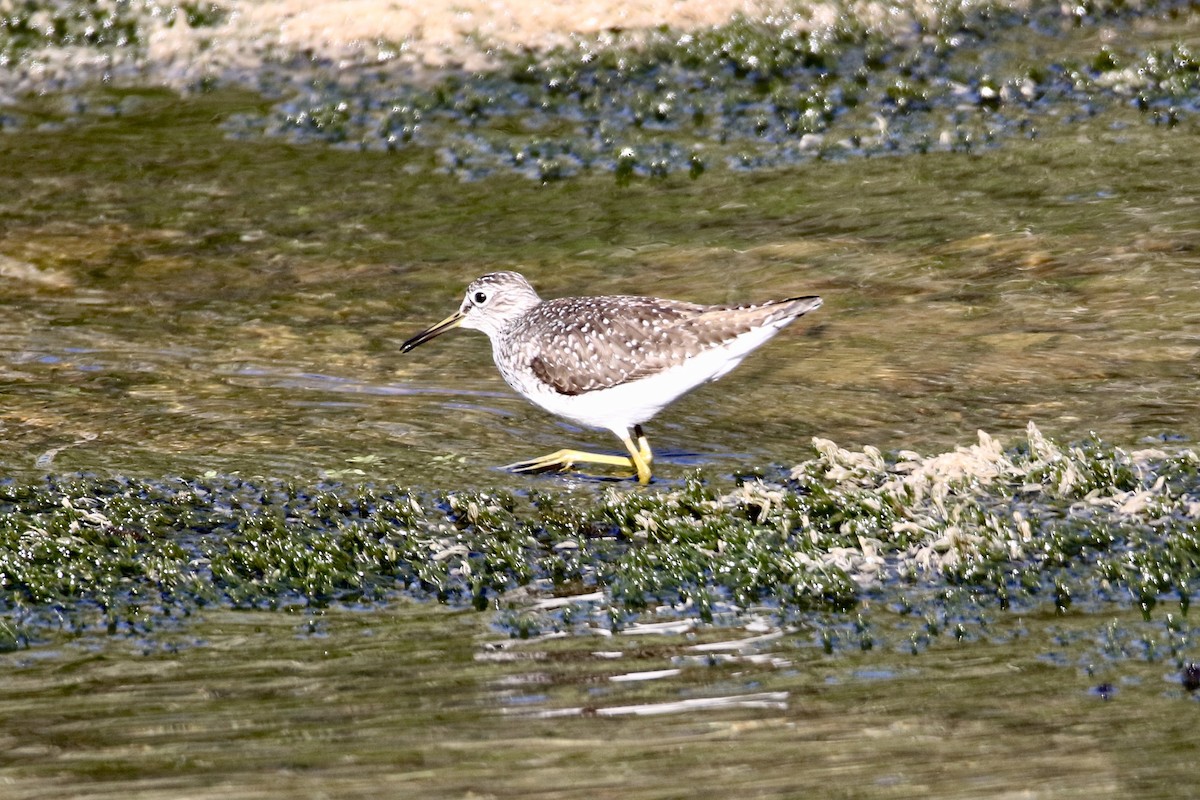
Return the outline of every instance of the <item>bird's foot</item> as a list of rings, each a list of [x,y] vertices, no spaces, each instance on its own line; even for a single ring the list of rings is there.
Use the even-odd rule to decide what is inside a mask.
[[[538,458],[507,465],[503,468],[520,473],[564,472],[571,469],[578,463],[599,464],[621,467],[636,472],[636,467],[628,457],[592,453],[570,449],[563,449]]]

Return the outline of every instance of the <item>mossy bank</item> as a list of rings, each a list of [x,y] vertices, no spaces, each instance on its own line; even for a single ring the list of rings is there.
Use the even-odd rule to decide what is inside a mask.
[[[694,477],[678,490],[603,489],[430,494],[391,486],[316,484],[222,476],[154,481],[76,477],[0,484],[3,543],[0,573],[8,647],[25,646],[49,628],[141,635],[211,606],[307,609],[378,602],[400,593],[498,612],[501,624],[516,637],[600,627],[614,631],[648,619],[685,618],[736,625],[757,614],[776,626],[825,624],[840,617],[859,626],[853,647],[904,646],[918,651],[939,635],[983,636],[978,619],[1048,607],[1061,613],[1135,607],[1149,619],[1162,618],[1161,603],[1185,620],[1200,574],[1200,461],[1193,450],[1127,452],[1095,441],[1072,447],[1056,446],[1031,426],[1027,440],[1009,451],[982,433],[978,444],[934,456],[847,451],[820,439],[815,456],[782,475],[730,484]],[[896,631],[870,631],[871,607],[891,608],[910,620],[906,640],[896,641]],[[1174,656],[1187,657],[1186,636]]]

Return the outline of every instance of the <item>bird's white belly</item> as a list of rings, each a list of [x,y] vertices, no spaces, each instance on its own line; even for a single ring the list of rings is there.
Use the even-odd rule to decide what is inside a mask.
[[[719,378],[735,367],[751,351],[773,336],[782,328],[783,324],[766,326],[748,332],[724,344],[695,355],[680,365],[652,375],[612,387],[571,395],[562,394],[537,381],[523,387],[501,367],[501,371],[508,383],[536,405],[553,414],[583,426],[614,431],[620,436],[634,426],[648,421],[674,400],[699,385]]]

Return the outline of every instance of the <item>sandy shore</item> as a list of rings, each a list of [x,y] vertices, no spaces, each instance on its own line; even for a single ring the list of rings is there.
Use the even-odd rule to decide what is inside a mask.
[[[224,4],[233,12],[235,25],[258,41],[271,40],[290,50],[310,50],[334,56],[372,47],[378,42],[400,44],[430,60],[471,58],[470,50],[493,47],[538,49],[564,43],[572,33],[592,34],[608,30],[645,28],[666,24],[683,30],[720,24],[737,14],[756,16],[779,12],[789,4],[779,0],[562,0],[555,2],[529,2],[525,0],[462,0],[452,3],[421,3],[410,0],[335,0],[331,2],[302,2],[298,0],[232,0]]]
[[[873,0],[595,0],[456,0],[452,4],[401,0],[217,0],[216,5],[223,13],[219,22],[190,27],[182,13],[165,13],[163,3],[151,0],[118,7],[114,0],[102,0],[90,7],[92,19],[137,16],[141,47],[108,49],[62,44],[21,54],[0,77],[0,106],[7,92],[50,91],[93,80],[100,73],[116,81],[149,81],[186,89],[202,78],[248,76],[274,61],[287,61],[296,54],[339,65],[386,63],[414,73],[451,67],[479,70],[493,64],[495,51],[544,50],[569,43],[573,35],[595,35],[610,31],[633,31],[666,25],[679,31],[720,25],[739,15],[757,19],[775,18],[789,28],[803,30],[828,27],[847,17],[898,33],[911,30],[914,19],[933,20],[943,7],[925,0],[886,4]],[[34,27],[53,28],[48,11],[35,13]],[[1028,0],[1008,0],[1008,6],[1024,6]],[[12,4],[0,0],[0,13]],[[967,5],[986,0],[964,0]]]
[[[541,50],[568,43],[572,35],[643,29],[664,25],[683,30],[719,25],[738,15],[761,18],[796,7],[784,0],[565,0],[558,2],[524,2],[520,0],[459,0],[453,3],[420,3],[409,0],[326,0],[320,3],[297,0],[225,0],[219,5],[229,13],[219,26],[192,29],[178,19],[169,25],[150,20],[147,26],[147,67],[167,78],[169,83],[185,83],[204,73],[232,69],[255,70],[271,55],[309,54],[318,59],[346,63],[396,60],[417,69],[454,67],[487,68],[494,50],[526,49]],[[814,17],[834,20],[837,12],[821,10]]]
[[[56,38],[52,31],[64,23],[76,35],[108,21],[126,24],[135,17],[141,47],[99,47],[61,42],[20,51],[0,66],[0,107],[25,92],[55,91],[94,81],[100,75],[117,82],[152,82],[186,89],[202,78],[249,76],[272,62],[287,61],[296,54],[343,66],[359,63],[389,63],[414,72],[452,67],[486,69],[497,50],[542,50],[568,43],[573,35],[668,26],[682,31],[725,23],[738,14],[758,18],[796,8],[794,0],[516,0],[457,0],[447,3],[390,0],[215,0],[221,19],[191,27],[182,13],[165,11],[164,3],[152,0],[119,5],[113,0],[98,0],[82,18],[69,9],[34,11],[27,21],[34,30],[45,30],[49,42]],[[11,0],[0,0],[0,14],[14,12]],[[836,11],[817,14],[832,21]]]
[[[233,0],[227,4],[241,24],[254,31],[259,40],[273,39],[288,50],[309,49],[334,57],[372,48],[379,42],[400,44],[426,64],[437,66],[453,62],[470,64],[494,47],[543,49],[567,42],[571,34],[593,34],[616,29],[635,29],[666,25],[684,30],[720,24],[739,14],[754,17],[777,13],[792,5],[784,0],[562,0],[555,2],[519,0],[462,0],[452,3],[421,3],[410,0],[354,0],[312,3],[298,0]]]

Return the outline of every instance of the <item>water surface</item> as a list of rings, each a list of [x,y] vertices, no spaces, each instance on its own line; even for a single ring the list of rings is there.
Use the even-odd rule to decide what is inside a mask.
[[[484,337],[463,331],[400,357],[398,342],[454,309],[468,280],[495,269],[521,269],[544,295],[642,293],[715,303],[819,293],[827,302],[722,380],[684,399],[647,426],[667,481],[702,466],[720,474],[798,461],[816,434],[849,446],[927,449],[971,441],[978,427],[1004,437],[1034,421],[1048,434],[1068,441],[1094,432],[1120,444],[1154,436],[1196,436],[1200,298],[1194,133],[1105,118],[984,153],[862,160],[745,176],[727,173],[620,185],[605,176],[546,185],[500,175],[484,183],[461,183],[425,168],[421,158],[225,139],[213,123],[254,101],[231,94],[184,100],[150,91],[126,115],[3,138],[4,315],[0,321],[6,443],[0,462],[10,474],[102,469],[137,475],[216,470],[310,475],[351,470],[404,484],[525,487],[546,479],[507,475],[494,467],[567,445],[620,449],[608,434],[574,430],[528,405],[499,381]]]
[[[1010,618],[992,631],[993,642],[943,643],[918,657],[892,651],[824,655],[808,630],[778,638],[739,630],[513,642],[481,628],[479,615],[400,603],[386,612],[333,612],[316,621],[270,612],[208,613],[181,638],[166,631],[154,645],[116,641],[1,656],[7,677],[0,692],[0,780],[13,800],[55,797],[376,797],[380,796],[621,797],[988,797],[1016,790],[1040,797],[1187,797],[1196,788],[1190,752],[1195,709],[1171,668],[1153,661],[1115,666],[1085,619]],[[1110,648],[1121,646],[1127,619],[1112,619]],[[661,713],[668,703],[692,702],[689,713]],[[663,668],[679,674],[645,677]],[[724,698],[725,708],[702,707]]]

